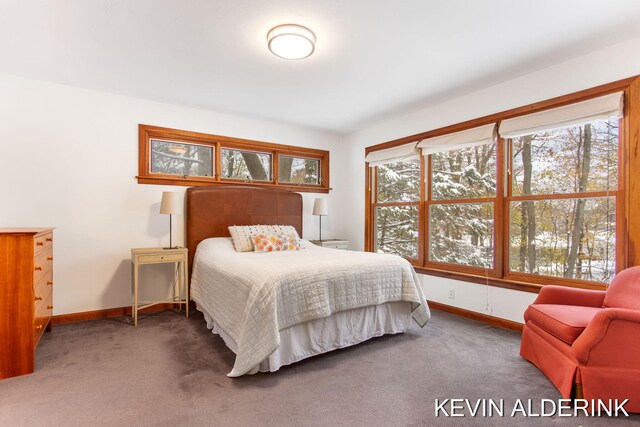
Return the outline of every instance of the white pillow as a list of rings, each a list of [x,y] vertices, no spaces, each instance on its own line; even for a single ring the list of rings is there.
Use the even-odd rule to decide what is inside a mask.
[[[234,247],[237,252],[246,252],[253,251],[253,247],[252,236],[258,234],[279,234],[294,235],[299,242],[300,238],[296,230],[293,226],[281,225],[252,225],[250,226],[229,226],[228,228],[233,240]]]

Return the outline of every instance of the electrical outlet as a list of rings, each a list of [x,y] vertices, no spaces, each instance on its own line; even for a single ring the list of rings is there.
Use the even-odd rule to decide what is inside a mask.
[[[455,290],[454,288],[450,288],[449,291],[449,299],[455,299]]]

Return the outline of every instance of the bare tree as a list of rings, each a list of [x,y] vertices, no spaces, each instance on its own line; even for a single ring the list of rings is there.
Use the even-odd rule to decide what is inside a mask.
[[[578,260],[578,255],[583,235],[584,214],[586,199],[580,198],[576,203],[573,225],[571,229],[567,260],[567,266],[564,277],[573,278],[575,274],[576,261]],[[583,151],[581,158],[582,160],[579,164],[579,175],[578,192],[586,192],[590,170],[591,156],[591,146],[592,132],[590,123],[584,126],[584,132],[580,132],[579,145]]]
[[[290,181],[291,179],[293,159],[294,158],[285,156],[280,158],[278,164],[278,173],[280,181]]]
[[[266,181],[270,180],[270,178],[257,153],[252,153],[242,151],[242,156],[248,169],[250,176],[252,180]]]
[[[522,220],[520,224],[520,263],[523,270],[528,267],[529,273],[535,273],[537,266],[535,240],[536,228],[535,205],[535,201],[523,201],[521,204],[521,210]],[[531,195],[532,163],[532,145],[533,135],[528,135],[521,138],[522,145],[521,154],[523,166],[522,193],[525,195]]]

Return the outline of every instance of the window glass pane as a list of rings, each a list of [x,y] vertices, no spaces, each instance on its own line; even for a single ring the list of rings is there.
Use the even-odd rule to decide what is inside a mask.
[[[272,181],[271,162],[272,154],[224,148],[222,150],[222,178],[228,178],[245,180],[266,181]]]
[[[378,202],[405,202],[418,201],[420,196],[420,159],[416,159],[411,161],[397,162],[378,166],[377,182]]]
[[[151,140],[151,173],[168,174],[185,176],[213,176],[213,147],[192,144],[158,140]]]
[[[485,197],[495,197],[496,191],[496,143],[486,144],[486,145],[432,154],[432,200],[440,200],[463,199]]]
[[[430,205],[429,238],[429,261],[440,262],[486,268],[493,268],[494,229],[494,203],[461,203],[456,204]]]
[[[615,273],[615,223],[616,217],[614,196],[602,198],[581,198],[526,201],[511,202],[510,246],[510,267],[511,271],[608,283]]]
[[[412,206],[380,206],[375,208],[375,225],[376,251],[379,253],[387,253],[396,254],[406,258],[414,259],[418,258],[418,206],[410,205]]]
[[[320,184],[320,179],[319,173],[320,167],[320,160],[316,159],[303,158],[280,155],[278,162],[278,176],[279,182],[285,183],[302,184]]]
[[[577,193],[591,191],[605,191],[617,189],[618,169],[618,119],[596,121],[582,126],[573,126],[514,138],[512,152],[513,159],[512,184],[512,195],[521,195],[567,193]]]

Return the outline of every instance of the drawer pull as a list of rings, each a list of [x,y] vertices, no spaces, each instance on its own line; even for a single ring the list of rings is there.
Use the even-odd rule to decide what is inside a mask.
[[[43,299],[42,296],[36,296],[35,299],[35,301],[41,301]]]
[[[53,261],[53,257],[49,256],[47,257],[47,261]]]
[[[47,237],[45,240],[48,242],[52,242],[53,239],[51,237]]]
[[[37,241],[36,244],[36,246],[43,246],[44,244],[45,243],[41,241]]]
[[[43,325],[38,325],[34,328],[37,330],[41,330],[43,329]]]
[[[40,266],[36,266],[35,269],[35,271],[42,271],[42,267]]]
[[[47,309],[51,310],[52,309],[55,307],[52,305],[47,305]]]
[[[53,285],[53,282],[51,281],[47,281],[47,283],[45,284],[49,285]]]

